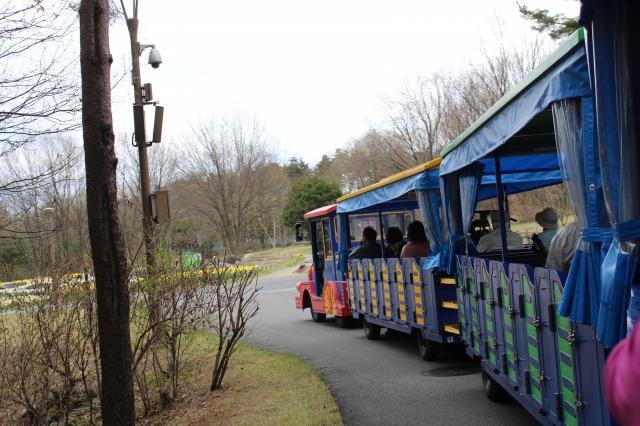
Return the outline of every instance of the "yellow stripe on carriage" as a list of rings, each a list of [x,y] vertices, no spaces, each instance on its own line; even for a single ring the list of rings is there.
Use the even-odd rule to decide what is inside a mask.
[[[458,309],[458,305],[457,302],[451,301],[443,301],[440,305],[444,308],[451,309]]]
[[[453,334],[459,335],[460,333],[460,329],[458,324],[450,324],[444,326],[444,331],[448,333]]]

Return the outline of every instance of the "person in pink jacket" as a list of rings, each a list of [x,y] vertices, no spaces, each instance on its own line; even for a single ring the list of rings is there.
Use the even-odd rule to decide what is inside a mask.
[[[400,256],[402,258],[406,258],[415,257],[419,258],[428,256],[429,252],[429,245],[424,226],[421,221],[414,221],[409,224],[407,230],[407,237],[408,243],[402,248]]]
[[[640,326],[635,326],[632,335],[614,347],[606,362],[605,369],[605,394],[612,416],[622,425],[640,425],[640,404],[638,403],[640,394]]]

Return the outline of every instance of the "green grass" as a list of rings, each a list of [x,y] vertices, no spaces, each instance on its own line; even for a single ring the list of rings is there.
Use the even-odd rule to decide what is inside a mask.
[[[307,259],[311,258],[311,247],[307,244],[295,245],[287,247],[271,249],[267,249],[250,253],[243,258],[242,264],[251,265],[255,265],[259,267],[258,275],[264,275],[287,268],[294,267],[298,265]]]
[[[183,388],[184,397],[171,412],[171,418],[153,419],[150,423],[179,424],[279,425],[341,425],[342,421],[336,402],[328,388],[314,368],[293,355],[265,351],[244,343],[233,357],[223,384],[223,389],[212,393],[208,391],[211,377],[212,361],[217,340],[214,335],[204,332],[198,332],[194,347],[195,367],[186,372],[188,388]],[[200,356],[203,362],[196,362]]]
[[[298,245],[292,245],[287,247],[283,247],[271,248],[252,252],[253,255],[269,257],[283,257],[289,255],[293,255],[301,253],[307,255],[311,256],[311,248],[310,244],[302,244]]]
[[[542,227],[534,221],[535,222],[521,222],[511,223],[510,227],[512,231],[525,235],[528,237],[533,233],[539,233],[543,231]],[[573,215],[564,218],[564,223],[567,224],[575,222],[575,217]],[[562,228],[563,226],[561,221],[558,227]]]

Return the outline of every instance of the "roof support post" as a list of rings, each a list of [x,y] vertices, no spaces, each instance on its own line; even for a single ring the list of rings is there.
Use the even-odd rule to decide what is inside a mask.
[[[380,236],[382,251],[382,258],[385,259],[384,240],[384,229],[382,215],[382,210],[380,206],[378,208],[378,215],[380,230]]]
[[[506,221],[511,219],[506,218],[505,209],[505,195],[502,181],[500,159],[497,153],[494,157],[494,161],[496,177],[496,188],[498,203],[498,209],[500,225],[500,232],[502,247],[501,246],[502,254],[503,263],[508,261],[508,253],[507,236]]]

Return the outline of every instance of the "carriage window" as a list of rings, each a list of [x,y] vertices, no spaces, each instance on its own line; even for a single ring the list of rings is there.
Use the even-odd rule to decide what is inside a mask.
[[[383,221],[385,230],[391,227],[397,227],[406,235],[407,226],[411,221],[411,213],[406,212],[404,213],[391,213],[383,215]]]
[[[405,227],[402,228],[406,236],[406,228],[408,225],[408,224],[412,222],[412,215],[410,212],[406,212],[405,214],[404,212],[404,221]]]
[[[351,241],[359,241],[362,237],[363,230],[367,227],[371,227],[375,229],[378,234],[378,238],[380,238],[380,220],[377,214],[368,214],[366,215],[360,215],[350,216],[349,220],[350,234]],[[387,212],[383,214],[382,222],[385,230],[391,227],[397,227],[401,229],[405,235],[408,224],[412,221],[412,212]]]
[[[322,220],[323,231],[324,251],[325,259],[333,256],[332,250],[332,246],[330,228],[331,222],[327,219]]]
[[[323,250],[323,244],[322,239],[323,241],[322,232],[322,226],[320,221],[314,223],[316,240],[317,247],[316,248],[318,254],[322,254]]]
[[[373,227],[380,236],[379,221],[377,216],[370,215],[368,216],[356,216],[350,218],[350,235],[352,241],[358,241],[362,238],[362,234],[363,230],[367,227]]]
[[[338,224],[338,218],[337,216],[333,218],[334,229],[334,233],[336,242],[339,243],[340,241],[340,234]]]

